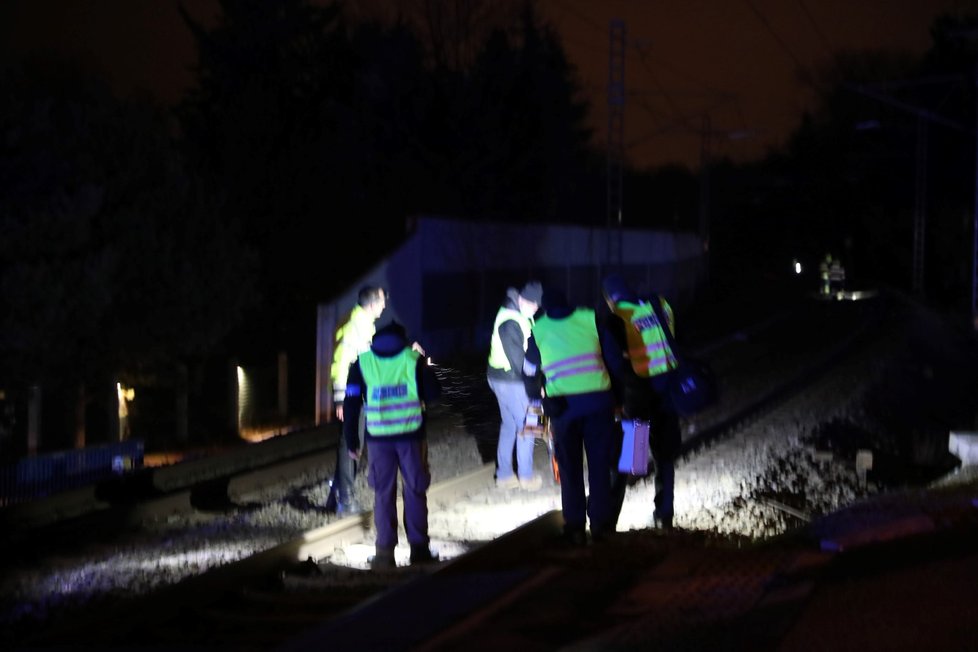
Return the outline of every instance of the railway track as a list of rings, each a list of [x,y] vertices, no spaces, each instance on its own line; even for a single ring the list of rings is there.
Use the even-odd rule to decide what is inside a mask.
[[[141,640],[152,640],[155,644],[190,640],[227,645],[232,638],[235,646],[249,647],[257,635],[265,645],[276,636],[294,632],[295,626],[316,624],[371,597],[436,570],[437,565],[398,569],[383,573],[347,569],[345,583],[331,591],[314,579],[322,574],[314,560],[327,558],[340,548],[361,543],[371,525],[371,513],[344,518],[242,560],[221,566],[144,597],[114,606],[98,614],[87,612],[28,643],[34,645],[50,645],[70,642],[91,645],[133,644]],[[487,465],[430,487],[429,502],[453,502],[493,488],[494,465]],[[514,545],[514,536],[524,546],[526,537],[518,531],[472,549],[479,553],[446,563],[443,567],[463,567],[497,558]],[[554,512],[545,519],[547,532],[559,533],[559,516]]]
[[[385,575],[357,570],[329,568],[325,578],[321,560],[329,560],[336,550],[363,542],[369,527],[369,515],[338,520],[239,561],[215,568],[144,597],[86,612],[30,642],[45,645],[68,642],[90,645],[183,642],[230,645],[236,648],[264,649],[293,639],[300,629],[313,627],[404,583],[420,581],[432,573],[450,573],[462,567],[491,573],[495,560],[520,553],[521,546],[541,546],[544,539],[559,532],[559,513],[550,511],[488,542],[464,542],[471,550],[449,562],[421,569],[402,568]],[[844,337],[829,334],[825,345],[805,364],[789,364],[792,373],[785,374],[757,399],[748,404],[731,400],[692,424],[698,428],[686,441],[687,456],[740,430],[819,377],[857,345],[877,323],[875,315],[861,315],[842,329]],[[454,503],[469,495],[492,491],[493,465],[486,465],[431,487],[429,503]],[[726,345],[712,350],[714,364],[728,364],[723,356],[740,361],[762,354],[744,351],[752,344],[749,338],[730,337]],[[280,478],[296,471],[298,460],[290,460],[291,471],[284,473],[273,465],[260,471]],[[239,488],[261,486],[268,477],[253,474],[250,480],[237,480]],[[182,494],[176,501],[194,508],[192,499]],[[765,341],[762,334],[754,333],[754,341]],[[311,455],[330,457],[328,450]],[[225,494],[232,484],[225,482]]]
[[[796,330],[797,320],[818,318],[808,314],[781,315],[756,326],[752,335],[724,338],[722,347],[706,346],[704,350],[712,350],[711,363],[719,356],[728,356],[721,364],[731,372],[720,375],[727,380],[720,393],[736,392],[735,398],[722,401],[717,408],[695,418],[683,442],[683,454],[688,455],[703,447],[724,439],[760,418],[783,402],[806,389],[828,373],[846,357],[875,337],[881,337],[885,308],[883,304],[875,302],[856,305],[808,304],[808,308],[832,310],[838,317],[833,324],[826,320],[826,332],[820,346],[800,357],[790,350],[798,348],[797,342],[777,340]],[[781,371],[770,375],[768,384],[737,387],[744,374],[731,371],[735,368],[748,369],[757,366],[770,367],[770,358],[782,357]],[[736,345],[752,338],[776,342],[757,349]],[[771,332],[777,332],[780,338],[771,338]]]

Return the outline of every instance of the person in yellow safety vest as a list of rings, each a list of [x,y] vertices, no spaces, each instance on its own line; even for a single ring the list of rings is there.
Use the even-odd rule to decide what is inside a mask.
[[[666,386],[667,373],[677,367],[677,360],[669,345],[664,329],[675,335],[673,310],[665,299],[657,294],[640,299],[623,278],[617,275],[609,275],[602,283],[603,293],[610,313],[607,326],[630,364],[624,366],[622,393],[623,419],[639,419],[649,422],[650,450],[655,467],[655,486],[653,524],[655,528],[672,529],[674,509],[675,460],[681,448],[681,434],[678,416],[669,401]],[[627,484],[627,477],[620,476],[615,479],[613,494],[616,521],[621,508]]]
[[[533,472],[534,437],[518,435],[525,422],[529,404],[522,378],[523,361],[534,318],[542,296],[541,283],[530,281],[519,291],[509,287],[504,304],[500,307],[495,318],[488,361],[487,381],[497,400],[501,419],[497,449],[496,486],[505,489],[522,488],[530,492],[542,487],[542,476]],[[514,471],[513,458],[515,447],[518,476]]]
[[[599,327],[594,310],[582,307],[571,308],[559,290],[547,286],[542,294],[546,313],[535,322],[527,346],[523,369],[528,397],[541,397],[544,411],[551,421],[560,481],[565,540],[572,545],[586,544],[585,527],[589,519],[592,541],[599,541],[611,535],[615,528],[611,491],[613,453],[616,446],[615,425],[616,393],[622,368],[622,359],[607,331]],[[587,454],[588,494],[584,490],[584,454]]]
[[[376,329],[375,323],[386,307],[386,292],[381,287],[365,286],[358,291],[358,303],[351,312],[347,321],[337,329],[333,359],[330,372],[336,416],[340,421],[344,421],[344,398],[346,394],[348,374],[351,366],[359,355],[369,350]],[[356,464],[351,458],[342,437],[337,446],[336,467],[330,493],[326,506],[327,512],[356,513],[362,510],[355,500],[354,481],[356,474]],[[364,427],[361,420],[357,422],[361,435]]]
[[[844,289],[845,281],[845,270],[838,258],[835,258],[829,266],[828,279],[829,279],[830,293],[833,294],[841,293]]]
[[[370,441],[369,475],[374,491],[374,519],[376,531],[376,553],[370,562],[373,569],[395,567],[394,551],[399,537],[396,504],[398,471],[402,477],[403,521],[411,551],[409,561],[413,564],[437,561],[437,556],[429,549],[427,493],[431,478],[427,455],[425,407],[440,397],[439,382],[421,354],[409,345],[403,326],[394,321],[377,331],[369,350],[361,354],[350,369],[344,405],[347,416],[343,431],[350,458],[358,459],[363,442]],[[361,412],[366,415],[363,440],[355,424]]]
[[[830,293],[830,267],[832,263],[832,258],[831,254],[827,254],[819,266],[820,282],[820,292],[822,296],[828,296]]]

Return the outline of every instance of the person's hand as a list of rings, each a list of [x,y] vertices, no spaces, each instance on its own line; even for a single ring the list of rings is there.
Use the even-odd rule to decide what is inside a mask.
[[[360,457],[360,453],[359,449],[355,451],[353,450],[348,450],[348,454],[351,459],[355,461],[359,461]]]
[[[412,345],[412,349],[417,352],[422,356],[426,356],[425,350],[423,349],[419,343],[415,341]]]
[[[336,405],[335,413],[337,418],[340,422],[344,422],[344,414],[343,405],[344,404],[340,403]]]

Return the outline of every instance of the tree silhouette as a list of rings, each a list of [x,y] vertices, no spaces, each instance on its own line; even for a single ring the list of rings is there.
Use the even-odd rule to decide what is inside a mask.
[[[210,31],[183,14],[199,42],[198,87],[179,108],[185,133],[210,177],[225,198],[224,219],[240,222],[249,241],[261,252],[265,313],[276,315],[332,296],[404,237],[404,217],[418,213],[448,214],[464,218],[565,219],[583,204],[575,198],[587,169],[585,107],[556,34],[540,22],[529,2],[515,24],[490,30],[488,3],[477,3],[462,36],[448,34],[448,22],[435,18],[437,2],[421,3],[438,26],[433,44],[426,48],[413,29],[419,23],[406,15],[391,23],[347,24],[338,6],[297,0],[269,3],[252,0],[222,0],[223,19]],[[452,44],[464,36],[465,46]]]
[[[99,384],[119,374],[168,374],[176,364],[207,354],[235,324],[250,293],[247,260],[232,234],[215,219],[185,171],[164,113],[149,105],[115,100],[104,86],[74,74],[29,67],[5,72],[0,107],[0,127],[7,136],[0,147],[0,323],[0,361],[6,381],[52,385]]]

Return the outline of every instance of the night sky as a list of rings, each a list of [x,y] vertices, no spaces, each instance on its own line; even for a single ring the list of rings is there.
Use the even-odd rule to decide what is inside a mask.
[[[897,49],[920,54],[929,44],[929,28],[935,16],[947,11],[978,11],[978,0],[541,0],[541,13],[558,28],[591,102],[597,143],[606,141],[605,93],[608,71],[608,23],[613,16],[625,19],[627,32],[626,84],[629,95],[624,128],[628,160],[641,166],[676,161],[695,167],[700,155],[702,115],[710,114],[713,153],[742,161],[757,158],[779,142],[793,129],[811,99],[801,78],[840,50]],[[5,57],[22,54],[65,56],[101,73],[121,92],[148,92],[167,102],[176,101],[192,81],[190,69],[195,59],[194,44],[177,11],[178,0],[5,0],[0,6],[0,53]],[[184,0],[190,14],[207,22],[217,14],[217,0]],[[348,3],[351,15],[370,15],[389,3],[374,0]]]

